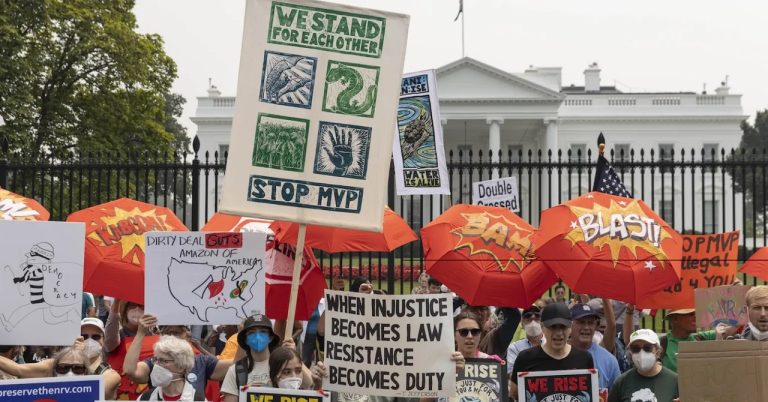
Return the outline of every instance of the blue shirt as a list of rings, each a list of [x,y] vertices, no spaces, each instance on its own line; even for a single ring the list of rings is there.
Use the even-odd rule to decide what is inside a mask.
[[[604,389],[609,389],[617,377],[621,374],[617,360],[613,354],[609,352],[604,348],[593,342],[587,351],[592,355],[595,367],[598,371],[599,384],[599,388]]]

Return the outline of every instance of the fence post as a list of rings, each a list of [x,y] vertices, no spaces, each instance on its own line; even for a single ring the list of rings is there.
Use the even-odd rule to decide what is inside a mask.
[[[395,255],[394,251],[389,252],[387,256],[387,290],[388,294],[395,294]],[[395,210],[395,187],[394,166],[394,162],[393,158],[390,162],[387,192],[388,198],[387,203],[390,209]]]
[[[200,142],[198,136],[195,136],[192,144],[194,154],[194,158],[192,162],[192,183],[191,222],[191,231],[198,231],[200,226],[199,220],[200,198],[200,162],[198,156],[200,146]]]
[[[0,139],[0,152],[1,150],[0,159],[0,187],[7,188],[8,168],[8,158],[9,144],[6,136],[1,134]]]

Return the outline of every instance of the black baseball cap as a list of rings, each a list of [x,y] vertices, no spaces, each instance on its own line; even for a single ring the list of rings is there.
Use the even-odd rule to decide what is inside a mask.
[[[589,316],[593,316],[599,319],[601,315],[597,311],[593,310],[591,306],[587,304],[575,304],[570,310],[571,318],[574,320],[580,319]]]
[[[567,306],[563,303],[552,303],[545,306],[541,314],[541,322],[543,326],[548,327],[555,325],[565,325],[566,327],[570,327],[572,323],[571,314]]]
[[[247,343],[247,333],[249,329],[256,328],[261,328],[268,329],[272,335],[272,339],[269,346],[270,350],[277,347],[281,340],[279,336],[274,332],[271,320],[263,314],[258,314],[247,317],[243,324],[243,329],[238,333],[237,340],[240,347],[247,351],[251,351]]]

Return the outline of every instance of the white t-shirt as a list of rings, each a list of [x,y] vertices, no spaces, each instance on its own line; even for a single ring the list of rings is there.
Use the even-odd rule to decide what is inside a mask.
[[[268,360],[260,362],[254,362],[254,366],[248,375],[248,385],[253,386],[269,386],[270,382]],[[239,396],[239,390],[237,386],[236,371],[236,363],[229,367],[221,386],[221,392],[224,393]]]

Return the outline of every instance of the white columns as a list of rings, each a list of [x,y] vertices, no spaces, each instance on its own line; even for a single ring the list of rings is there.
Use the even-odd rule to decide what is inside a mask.
[[[486,121],[489,126],[489,138],[488,147],[491,153],[489,156],[489,160],[492,162],[498,163],[499,160],[498,155],[501,148],[500,133],[500,127],[504,120],[499,118],[488,118]],[[499,178],[498,169],[493,169],[492,174],[492,178],[495,179]]]
[[[556,164],[558,157],[558,122],[556,118],[544,118],[545,131],[542,160],[548,160],[548,151],[552,150],[552,162]],[[542,193],[542,205],[545,207],[549,205],[556,205],[563,199],[559,196],[562,192],[559,186],[558,168],[553,168],[552,171],[551,181],[545,176],[543,182],[547,184]]]

